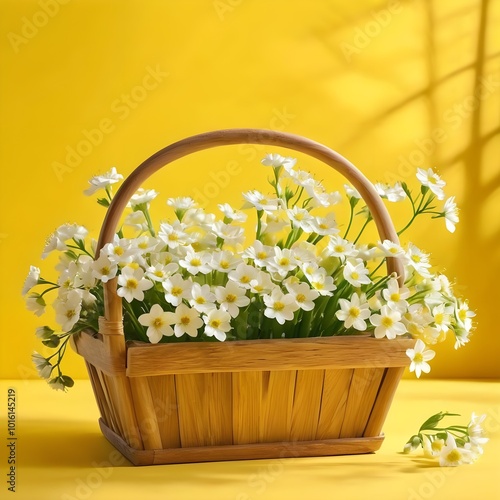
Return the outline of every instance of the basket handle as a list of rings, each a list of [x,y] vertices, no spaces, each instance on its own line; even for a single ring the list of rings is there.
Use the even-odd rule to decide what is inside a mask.
[[[97,256],[104,245],[113,241],[117,226],[124,210],[131,197],[147,178],[164,166],[180,158],[199,151],[219,146],[242,144],[262,144],[270,146],[283,147],[307,154],[325,163],[343,175],[358,191],[366,203],[376,224],[381,240],[389,240],[398,244],[399,238],[386,207],[371,182],[350,162],[338,153],[315,141],[296,135],[284,132],[261,129],[226,129],[195,135],[176,142],[162,149],[146,160],[131,173],[117,192],[107,211],[100,234],[97,247]],[[122,300],[117,294],[117,282],[116,278],[104,284],[105,302],[105,319],[110,322],[122,322]],[[387,273],[396,273],[401,284],[404,280],[404,267],[400,259],[389,257],[387,261]]]

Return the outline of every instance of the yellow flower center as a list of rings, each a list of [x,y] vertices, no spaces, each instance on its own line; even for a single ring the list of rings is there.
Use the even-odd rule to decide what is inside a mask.
[[[180,319],[180,323],[183,325],[189,325],[190,321],[191,321],[189,316],[182,316]]]
[[[155,276],[160,277],[160,278],[164,276],[164,275],[163,271],[159,270],[155,270],[155,272],[153,273]]]
[[[183,289],[180,287],[178,287],[174,286],[171,291],[171,294],[176,297],[182,294],[183,293]]]
[[[418,352],[414,355],[413,361],[417,363],[420,363],[424,361],[422,353]]]
[[[290,264],[290,260],[287,258],[281,258],[279,262],[279,265],[284,266],[288,266]]]
[[[66,312],[66,316],[68,319],[69,320],[75,316],[76,314],[75,310],[67,310]]]
[[[334,247],[334,251],[338,253],[343,253],[345,251],[345,247],[341,245],[337,245]]]
[[[240,280],[241,282],[242,283],[246,284],[250,282],[250,277],[246,275],[245,275],[243,276],[242,276]]]
[[[320,229],[328,229],[328,225],[324,223],[320,223],[319,226]]]
[[[259,252],[258,252],[256,256],[257,256],[257,258],[261,260],[267,258],[267,253],[263,251]]]
[[[398,293],[394,293],[390,295],[390,300],[394,302],[399,302],[400,300],[400,294]]]
[[[431,178],[428,178],[429,183],[434,184],[438,183],[437,182],[437,180],[433,177],[429,177]]]
[[[223,269],[228,269],[229,267],[229,262],[227,261],[221,261],[220,263],[220,267]]]
[[[217,319],[215,319],[210,321],[210,326],[214,328],[219,328],[221,321]]]
[[[457,462],[461,460],[462,456],[461,452],[457,449],[452,449],[448,454],[446,458],[448,462]]]
[[[177,241],[178,239],[178,235],[174,233],[170,233],[168,237],[169,241]]]
[[[467,310],[463,309],[460,309],[458,313],[459,318],[461,321],[465,321],[467,318]]]
[[[107,266],[103,266],[105,267],[102,267],[100,271],[102,275],[106,275],[110,272],[110,268]]]
[[[144,242],[139,243],[138,248],[145,249],[149,246],[148,245],[146,241],[142,241]]]
[[[190,264],[193,266],[197,266],[195,267],[201,266],[201,260],[198,258],[194,258],[192,260],[191,258]]]
[[[434,320],[436,324],[440,324],[443,323],[444,319],[444,315],[443,313],[439,313],[434,316]]]
[[[157,319],[156,317],[152,323],[152,326],[156,328],[160,328],[164,325],[164,321],[159,317]]]
[[[385,328],[389,328],[393,326],[394,322],[391,317],[386,316],[384,317],[383,317],[381,322],[382,324]]]
[[[233,294],[227,294],[226,298],[225,299],[226,302],[231,303],[235,302],[237,300],[237,296]]]
[[[127,267],[129,267],[133,269],[137,269],[139,268],[139,264],[136,262],[132,262],[128,264]]]
[[[431,446],[431,448],[433,451],[440,452],[442,448],[444,443],[440,440],[435,440],[437,441],[432,441]]]
[[[359,278],[359,273],[355,271],[351,273],[351,276],[353,280],[358,280]]]
[[[136,289],[138,285],[138,283],[136,279],[134,278],[129,278],[126,283],[126,288],[132,289]]]
[[[296,300],[297,302],[302,303],[306,300],[306,296],[303,294],[299,293],[298,295],[297,293]]]
[[[419,255],[412,255],[411,259],[416,263],[420,263],[421,261],[421,259]]]
[[[281,302],[277,301],[276,303],[275,301],[274,307],[273,305],[274,310],[279,311],[283,310],[285,307],[285,305]]]
[[[311,284],[313,288],[317,289],[318,290],[322,290],[324,287],[324,283],[320,282],[312,282]]]
[[[355,317],[355,318],[359,316],[361,311],[360,310],[358,307],[354,306],[352,306],[349,310],[349,316]]]
[[[200,296],[195,299],[196,304],[197,303],[200,304],[204,304],[206,301],[204,297],[202,296]]]
[[[122,254],[123,256],[124,251],[125,250],[121,247],[115,247],[113,251],[115,255],[121,256]]]
[[[398,250],[396,249],[398,248],[392,247],[389,249],[389,253],[393,254],[397,254]]]

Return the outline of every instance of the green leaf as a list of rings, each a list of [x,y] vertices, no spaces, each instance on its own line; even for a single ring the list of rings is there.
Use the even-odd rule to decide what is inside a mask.
[[[104,198],[99,198],[97,201],[98,204],[107,208],[110,204],[108,199]]]
[[[50,348],[55,348],[59,345],[60,341],[60,339],[57,335],[53,335],[47,339],[42,340],[42,343],[46,346]]]

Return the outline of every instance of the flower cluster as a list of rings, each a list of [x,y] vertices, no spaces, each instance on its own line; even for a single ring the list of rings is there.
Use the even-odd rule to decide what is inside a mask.
[[[403,246],[390,240],[360,243],[360,237],[373,219],[353,186],[343,186],[351,214],[347,225],[338,225],[334,208],[345,197],[338,192],[329,192],[324,185],[307,172],[296,168],[296,160],[270,153],[261,162],[270,169],[273,192],[268,194],[253,190],[243,193],[244,203],[240,211],[227,204],[219,204],[219,216],[201,209],[192,198],[184,197],[167,199],[167,205],[174,215],[155,228],[150,217],[150,204],[157,196],[157,191],[140,189],[130,200],[129,211],[113,241],[98,250],[94,240],[89,240],[86,229],[75,224],[61,225],[49,239],[43,253],[59,252],[58,279],[49,280],[42,276],[39,268],[32,266],[24,287],[28,308],[40,316],[46,310],[46,293],[55,292],[53,303],[59,330],[45,326],[37,332],[45,346],[58,349],[50,358],[35,353],[34,360],[40,374],[58,388],[68,387],[73,382],[60,371],[60,363],[70,336],[86,329],[98,330],[98,317],[104,315],[103,284],[117,277],[118,295],[123,298],[126,339],[148,342],[207,341],[342,335],[349,335],[365,332],[390,339],[405,335],[419,339],[415,347],[407,352],[417,377],[429,371],[428,362],[435,354],[427,348],[453,334],[456,349],[468,342],[474,315],[466,301],[456,297],[446,276],[432,271],[429,255],[412,243]],[[405,232],[418,215],[426,214],[444,219],[449,230],[453,231],[458,219],[454,198],[448,198],[440,211],[434,205],[435,200],[443,200],[445,183],[434,171],[418,169],[417,177],[421,185],[416,196],[405,183],[374,185],[380,195],[390,203],[409,201],[411,208],[410,221],[398,234]],[[113,169],[107,173],[91,179],[87,195],[104,189],[105,197],[97,199],[99,204],[107,207],[113,198],[112,187],[123,178]],[[382,269],[387,257],[401,258],[405,266],[405,283],[401,286],[396,275],[385,276]],[[255,218],[255,238],[246,236],[247,214],[244,209],[251,209]]]
[[[441,412],[432,416],[422,424],[418,433],[410,438],[404,447],[404,452],[409,453],[421,447],[425,457],[439,460],[440,466],[454,466],[473,463],[483,452],[483,445],[488,442],[483,425],[486,415],[477,415],[473,412],[468,426],[453,425],[446,427],[437,427],[441,420],[448,416],[461,416],[446,412]]]

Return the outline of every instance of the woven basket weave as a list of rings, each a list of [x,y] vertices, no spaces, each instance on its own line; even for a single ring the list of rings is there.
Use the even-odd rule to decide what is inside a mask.
[[[99,333],[83,332],[72,340],[74,349],[84,357],[101,416],[99,423],[105,437],[134,464],[143,465],[244,459],[353,454],[375,452],[383,442],[382,427],[398,384],[408,360],[404,351],[415,344],[412,339],[375,339],[367,335],[344,337],[318,337],[206,343],[149,344],[124,341],[121,298],[116,295],[116,278],[104,284],[105,300],[105,317],[100,318]],[[101,232],[97,249],[112,241],[121,215],[129,199],[147,178],[162,167],[186,155],[212,147],[246,143],[285,147],[308,154],[331,166],[347,178],[361,194],[371,211],[381,239],[398,242],[396,231],[382,201],[369,181],[345,158],[323,145],[296,135],[266,130],[234,129],[205,133],[182,140],[163,149],[141,164],[125,181],[109,207]],[[388,273],[394,272],[403,280],[403,267],[399,259],[389,258],[387,262]]]

